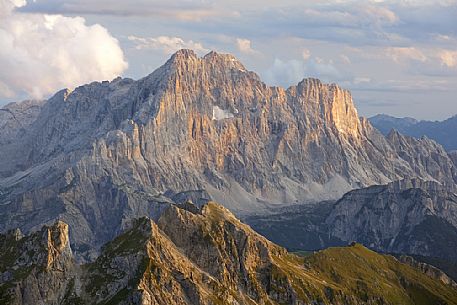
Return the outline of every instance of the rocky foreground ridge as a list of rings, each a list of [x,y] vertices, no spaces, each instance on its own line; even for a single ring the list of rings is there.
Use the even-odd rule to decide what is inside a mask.
[[[255,73],[248,71],[234,56],[212,52],[201,58],[189,50],[180,50],[153,73],[138,81],[118,78],[110,82],[96,82],[71,90],[62,90],[38,107],[39,111],[23,117],[23,131],[11,141],[6,141],[0,148],[0,232],[19,227],[24,233],[36,230],[59,219],[67,223],[72,231],[73,250],[90,260],[96,256],[87,249],[97,249],[128,226],[131,219],[146,216],[156,219],[166,207],[189,196],[215,200],[239,214],[263,211],[265,207],[274,204],[289,204],[338,198],[351,189],[413,177],[437,182],[448,187],[454,187],[457,178],[455,164],[441,146],[427,139],[413,139],[397,133],[384,137],[365,120],[359,118],[350,93],[334,84],[328,85],[314,79],[307,79],[287,89],[266,86]],[[5,134],[13,134],[14,124],[4,124],[0,116],[0,125],[5,126]]]
[[[127,231],[105,245],[99,257],[92,263],[80,265],[75,262],[70,245],[68,224],[60,222],[24,237],[17,229],[0,236],[0,303],[17,305],[114,304],[168,305],[181,304],[231,304],[298,304],[457,304],[457,290],[451,287],[454,283],[435,270],[431,271],[422,266],[423,271],[401,263],[391,256],[380,255],[357,244],[347,247],[327,249],[305,258],[297,256],[270,242],[236,219],[234,215],[221,206],[211,202],[199,209],[191,204],[172,206],[166,210],[157,222],[144,218],[133,221]]]

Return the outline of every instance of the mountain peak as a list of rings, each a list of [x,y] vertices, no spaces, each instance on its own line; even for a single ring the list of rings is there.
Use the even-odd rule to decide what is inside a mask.
[[[244,66],[236,57],[231,54],[223,53],[218,53],[214,51],[211,51],[203,57],[203,60],[207,62],[208,63],[222,63],[230,65],[228,66],[233,66],[241,70],[246,70]]]
[[[181,49],[177,51],[171,56],[171,58],[182,59],[194,58],[198,58],[197,54],[193,50],[189,49]]]
[[[212,67],[227,68],[231,69],[232,68],[239,70],[246,71],[244,65],[234,56],[230,54],[220,53],[212,51],[200,58],[193,50],[187,49],[181,49],[176,52],[172,55],[167,63],[171,63],[177,66],[186,67],[184,68],[188,69],[194,64],[204,64]]]
[[[189,67],[189,63],[194,62],[198,62],[199,58],[198,56],[193,50],[189,49],[180,49],[171,55],[171,56],[167,61],[166,63],[156,70],[151,73],[147,78],[154,75],[159,71],[165,72],[166,71],[172,71],[178,67]]]
[[[400,132],[396,129],[394,128],[390,130],[386,137],[391,140],[393,140],[399,137],[400,136],[401,136]]]

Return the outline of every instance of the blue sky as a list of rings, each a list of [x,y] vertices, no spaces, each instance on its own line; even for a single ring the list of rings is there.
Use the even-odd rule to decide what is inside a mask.
[[[4,68],[0,75],[0,99],[3,103],[27,97],[45,97],[61,87],[70,87],[93,80],[110,79],[119,74],[126,77],[139,78],[151,72],[160,65],[178,48],[191,48],[201,55],[212,50],[234,54],[250,69],[258,73],[267,84],[288,87],[307,77],[317,77],[326,82],[334,82],[351,90],[360,114],[366,116],[381,113],[425,119],[443,119],[457,113],[457,1],[347,1],[343,0],[323,1],[238,1],[202,0],[155,1],[137,0],[128,1],[98,0],[40,0],[26,2],[22,0],[0,0],[0,43],[4,45],[0,55],[0,63]],[[33,29],[25,33],[20,28]]]

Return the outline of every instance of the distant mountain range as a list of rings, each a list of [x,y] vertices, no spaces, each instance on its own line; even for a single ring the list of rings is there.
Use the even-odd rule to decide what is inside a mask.
[[[400,133],[418,138],[425,136],[439,143],[448,151],[457,150],[457,138],[456,134],[457,128],[457,115],[443,121],[419,121],[415,119],[406,117],[404,118],[398,118],[384,114],[380,114],[369,118],[370,123],[382,133],[386,136],[393,129],[399,131]]]

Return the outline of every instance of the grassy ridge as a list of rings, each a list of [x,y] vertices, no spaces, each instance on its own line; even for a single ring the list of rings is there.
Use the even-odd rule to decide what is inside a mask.
[[[409,304],[413,305],[446,304],[457,304],[457,293],[452,287],[444,285],[413,268],[401,263],[391,256],[379,254],[364,247],[359,244],[349,247],[336,247],[327,249],[305,257],[301,258],[306,269],[301,277],[300,272],[294,272],[293,276],[300,278],[314,278],[315,285],[324,291],[328,301],[341,294],[355,296],[359,299],[376,304]]]

